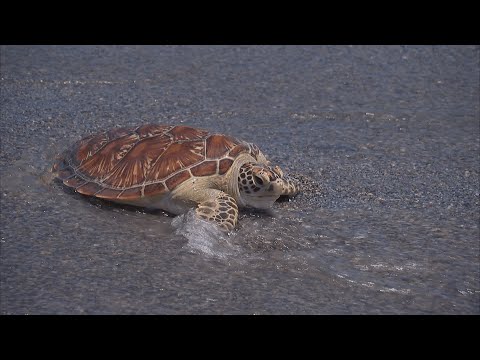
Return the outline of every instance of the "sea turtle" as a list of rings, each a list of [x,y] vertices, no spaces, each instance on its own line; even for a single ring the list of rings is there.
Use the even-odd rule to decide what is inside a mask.
[[[244,142],[233,137],[187,126],[181,126],[148,124],[136,127],[118,128],[89,136],[79,141],[71,148],[58,157],[52,169],[54,175],[69,187],[73,188],[79,193],[120,203],[156,209],[162,209],[173,214],[185,213],[191,208],[196,208],[196,213],[199,217],[216,223],[225,230],[230,231],[236,226],[238,218],[238,207],[269,208],[282,195],[296,195],[297,187],[294,182],[286,177],[278,166],[273,167],[255,144]]]

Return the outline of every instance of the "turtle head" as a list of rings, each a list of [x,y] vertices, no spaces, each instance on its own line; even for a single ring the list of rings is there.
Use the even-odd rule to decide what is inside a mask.
[[[296,185],[284,175],[282,170],[278,166],[272,167],[268,165],[253,163],[247,163],[241,166],[238,176],[238,184],[241,200],[246,206],[263,209],[271,207],[274,202],[282,195],[294,196],[298,190]]]

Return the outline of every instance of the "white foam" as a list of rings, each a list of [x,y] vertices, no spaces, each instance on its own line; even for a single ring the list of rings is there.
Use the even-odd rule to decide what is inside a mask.
[[[214,224],[199,218],[195,215],[195,211],[193,209],[188,212],[178,216],[172,221],[172,226],[176,229],[175,234],[184,236],[189,242],[184,246],[193,252],[203,254],[212,257],[223,259],[229,259],[239,254],[240,250],[238,246],[232,244],[232,239],[236,233],[226,233],[219,228]]]

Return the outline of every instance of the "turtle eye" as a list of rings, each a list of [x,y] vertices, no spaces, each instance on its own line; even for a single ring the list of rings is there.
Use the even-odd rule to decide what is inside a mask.
[[[256,176],[254,176],[255,182],[260,185],[263,185],[263,181],[260,177]]]

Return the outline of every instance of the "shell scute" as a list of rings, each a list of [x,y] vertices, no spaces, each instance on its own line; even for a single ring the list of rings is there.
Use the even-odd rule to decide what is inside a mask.
[[[143,183],[152,169],[153,165],[157,160],[165,151],[172,141],[168,137],[160,136],[154,137],[146,138],[136,143],[134,147],[125,155],[122,161],[117,163],[115,167],[111,169],[110,174],[104,181],[107,184],[114,187],[131,187],[135,185]]]
[[[157,195],[168,191],[167,190],[166,186],[163,183],[159,182],[157,183],[150,184],[145,186],[144,191],[144,195],[145,197],[153,195]]]
[[[237,145],[228,153],[228,156],[235,158],[237,156],[241,153],[248,152],[250,151],[250,149],[248,145],[244,143],[241,143]]]
[[[76,189],[77,192],[82,194],[85,195],[93,195],[103,189],[103,187],[96,183],[93,182],[89,182],[82,185]]]
[[[209,159],[218,159],[223,157],[233,148],[240,143],[240,141],[230,136],[218,134],[210,135],[206,140],[206,157]]]
[[[102,179],[109,175],[112,169],[121,161],[128,151],[128,150],[132,148],[138,140],[138,135],[132,133],[131,135],[116,139],[110,142],[106,145],[94,155],[82,163],[77,170],[93,179]]]
[[[216,161],[206,161],[204,162],[191,168],[191,173],[195,176],[208,176],[213,175],[217,173],[217,166],[218,162]]]
[[[173,126],[165,125],[147,124],[141,126],[136,129],[136,133],[138,134],[140,138],[144,138],[149,137],[156,136],[164,133],[171,129],[172,129]]]
[[[86,183],[87,183],[87,181],[80,177],[76,175],[74,176],[69,178],[63,181],[64,184],[70,187],[77,188],[82,185]]]
[[[127,189],[120,193],[119,194],[117,197],[117,199],[122,200],[132,200],[137,199],[141,197],[141,187],[135,187],[133,188]]]
[[[209,134],[208,131],[194,128],[186,126],[176,126],[168,132],[172,137],[173,142],[174,141],[185,140],[199,140],[203,139]]]
[[[163,180],[170,175],[176,172],[191,166],[202,161],[204,158],[203,151],[204,153],[204,146],[203,141],[190,141],[181,143],[175,142],[170,145],[163,153],[153,167],[147,177],[147,181]]]
[[[107,137],[108,135],[109,140],[112,140],[120,138],[126,136],[131,135],[134,130],[134,128],[129,127],[127,128],[115,128],[107,132]]]
[[[183,171],[179,173],[166,180],[165,183],[169,190],[172,190],[179,185],[190,178],[191,176],[189,172],[187,171]]]
[[[102,133],[97,135],[93,135],[81,140],[77,144],[77,151],[75,152],[75,156],[74,160],[75,160],[77,164],[80,164],[92,157],[99,150],[106,144],[108,143],[109,139],[106,133]]]
[[[117,198],[121,193],[124,190],[119,189],[105,188],[103,190],[95,194],[95,197],[105,199],[117,199]]]
[[[233,163],[233,160],[229,159],[224,159],[219,162],[219,174],[222,175],[226,173],[229,170]]]

